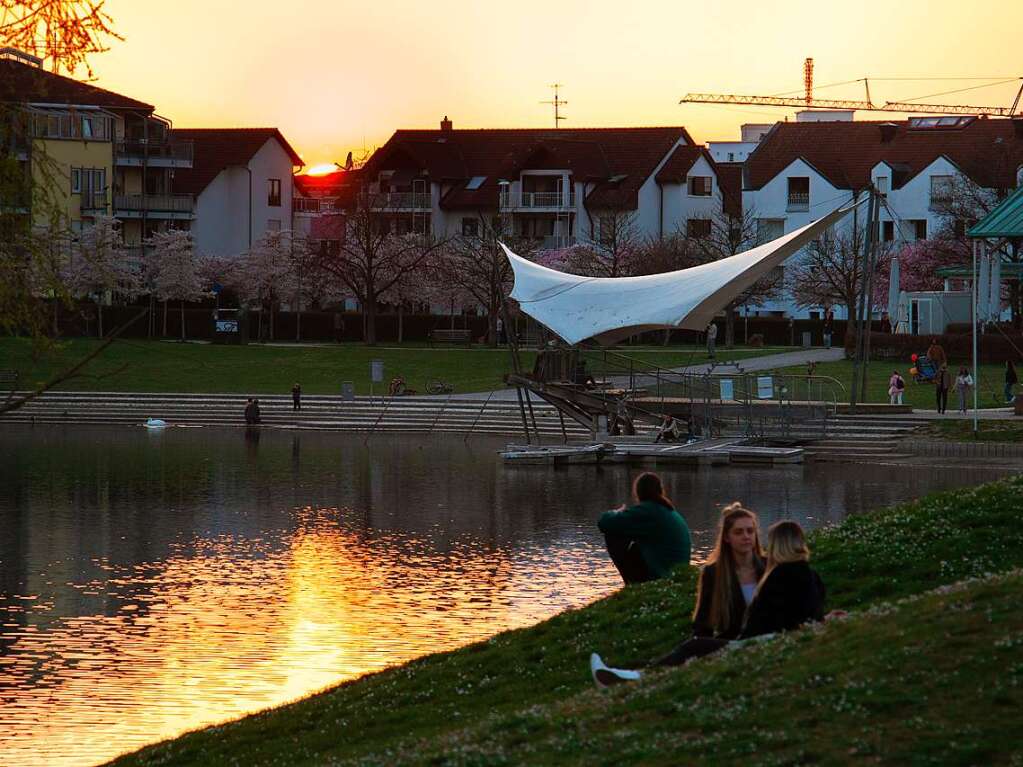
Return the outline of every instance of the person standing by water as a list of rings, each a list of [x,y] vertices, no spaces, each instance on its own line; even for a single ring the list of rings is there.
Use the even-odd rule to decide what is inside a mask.
[[[251,425],[255,422],[253,412],[253,400],[250,396],[247,400],[244,410],[244,418],[247,425]]]
[[[942,364],[934,380],[936,391],[936,409],[939,414],[945,414],[947,407],[948,395],[952,382],[950,373],[946,364]]]
[[[955,383],[958,397],[958,406],[959,412],[965,414],[967,410],[968,395],[970,390],[974,384],[974,380],[966,366],[961,366],[957,375]]]
[[[823,338],[825,347],[830,349],[832,345],[832,338],[834,319],[834,311],[830,306],[825,309],[823,324]]]
[[[709,358],[715,358],[716,339],[718,330],[715,323],[712,322],[708,324],[706,331],[706,339],[708,355]]]
[[[898,370],[894,370],[892,375],[889,380],[889,387],[888,391],[890,398],[890,404],[895,405],[903,405],[903,396],[905,388],[905,382]]]
[[[691,539],[688,525],[666,496],[660,478],[655,474],[647,472],[637,477],[633,485],[634,505],[627,508],[623,505],[617,509],[605,512],[598,521],[598,527],[604,535],[608,552],[626,585],[654,580],[666,576],[675,565],[690,563]]]
[[[300,385],[297,381],[292,388],[291,391],[293,402],[293,411],[301,410],[301,395],[302,391]]]
[[[1017,372],[1011,360],[1007,360],[1004,381],[1005,383],[1004,390],[1006,402],[1011,405],[1014,401],[1014,387],[1018,382]]]

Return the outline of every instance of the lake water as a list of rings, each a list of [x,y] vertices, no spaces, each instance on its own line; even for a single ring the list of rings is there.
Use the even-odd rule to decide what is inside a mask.
[[[593,521],[601,510],[619,505],[636,470],[623,467],[506,467],[496,457],[500,439],[426,436],[373,436],[266,430],[256,440],[239,429],[32,428],[0,424],[0,765],[88,765],[198,726],[231,719],[423,654],[455,647],[586,604],[620,586]],[[935,490],[989,480],[997,475],[972,469],[819,464],[781,468],[679,468],[662,471],[671,495],[693,529],[697,553],[707,552],[719,506],[738,498],[760,511],[763,523],[787,516],[815,526]]]

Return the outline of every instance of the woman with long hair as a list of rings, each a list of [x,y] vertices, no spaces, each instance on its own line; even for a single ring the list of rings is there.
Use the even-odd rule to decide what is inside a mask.
[[[810,554],[801,525],[793,521],[781,521],[772,525],[769,531],[766,568],[745,611],[740,630],[736,637],[712,636],[696,636],[683,642],[666,655],[650,664],[656,666],[676,666],[719,650],[735,639],[741,640],[796,628],[809,621],[822,621],[825,590],[821,579],[808,565]],[[609,668],[595,652],[591,657],[590,665],[594,681],[600,687],[641,679],[641,671]]]
[[[647,472],[638,476],[633,485],[634,505],[628,508],[623,505],[602,515],[598,522],[599,529],[604,533],[608,552],[626,585],[653,580],[664,576],[679,563],[688,564],[691,550],[690,532],[688,526],[665,493],[662,482],[656,474]]]

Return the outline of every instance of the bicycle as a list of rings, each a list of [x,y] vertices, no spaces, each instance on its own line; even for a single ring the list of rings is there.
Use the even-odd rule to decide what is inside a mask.
[[[454,387],[450,384],[439,379],[432,379],[427,381],[425,389],[427,393],[433,395],[453,393]]]

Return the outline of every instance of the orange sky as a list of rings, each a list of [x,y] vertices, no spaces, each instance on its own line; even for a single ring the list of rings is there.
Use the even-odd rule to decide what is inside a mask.
[[[398,127],[435,127],[446,113],[457,127],[522,127],[551,125],[549,83],[564,82],[566,126],[685,125],[697,141],[734,138],[740,123],[782,120],[785,110],[745,106],[678,105],[686,91],[770,94],[801,89],[803,58],[815,57],[817,86],[863,77],[997,77],[1023,74],[1018,53],[1023,4],[1011,0],[965,3],[960,0],[866,0],[850,4],[814,1],[705,3],[645,1],[521,0],[505,4],[483,0],[379,0],[371,4],[337,0],[178,0],[169,4],[146,0],[107,0],[105,7],[126,40],[91,61],[100,86],[152,103],[179,127],[278,126],[311,166],[379,145]],[[874,103],[973,86],[976,82],[879,82],[871,83]],[[934,98],[938,102],[1009,105],[1017,86],[1009,84]],[[818,97],[862,98],[862,85],[820,89]]]

